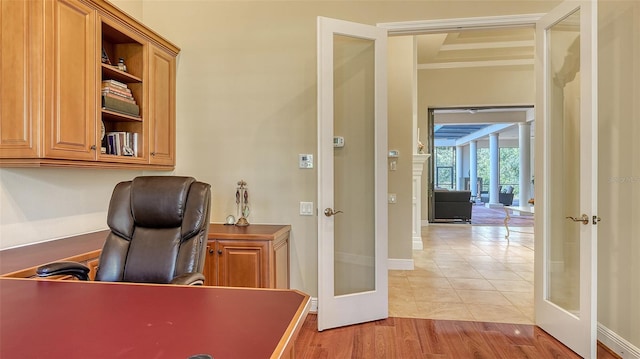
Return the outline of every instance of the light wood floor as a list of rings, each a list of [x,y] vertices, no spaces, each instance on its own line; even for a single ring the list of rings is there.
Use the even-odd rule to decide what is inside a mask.
[[[512,232],[510,242],[504,239],[505,230],[503,226],[474,226],[463,224],[437,224],[422,228],[424,250],[414,252],[415,271],[389,271],[389,319],[318,332],[316,315],[310,313],[295,344],[295,357],[304,359],[329,358],[449,358],[453,359],[472,358],[476,359],[491,358],[580,358],[575,353],[533,324],[533,228],[513,228],[522,232]],[[613,359],[618,357],[599,346],[598,359]]]
[[[545,332],[534,325],[438,320],[411,318],[390,318],[383,320],[317,332],[317,315],[309,314],[296,341],[294,357],[299,359],[340,358],[369,359],[369,358],[402,359],[423,358],[446,359],[515,359],[520,358],[543,359],[581,358]],[[600,348],[598,352],[598,359],[615,359],[617,357]]]

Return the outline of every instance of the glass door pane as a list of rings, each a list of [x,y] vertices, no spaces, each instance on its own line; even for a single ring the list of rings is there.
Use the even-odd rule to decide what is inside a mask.
[[[344,147],[334,147],[334,208],[343,212],[335,215],[334,242],[334,295],[338,296],[375,290],[375,130],[375,113],[374,68],[375,44],[374,40],[334,35],[334,136],[344,137]]]
[[[580,12],[579,9],[547,30],[549,70],[546,75],[549,88],[548,96],[549,134],[550,171],[549,182],[549,242],[547,248],[546,299],[574,315],[578,315],[580,307],[580,234],[583,224],[569,219],[566,217],[580,217],[581,161],[580,134]]]

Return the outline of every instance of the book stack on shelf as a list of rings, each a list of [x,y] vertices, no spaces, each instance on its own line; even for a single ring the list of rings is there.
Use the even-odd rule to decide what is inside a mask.
[[[120,131],[115,132],[108,132],[105,137],[105,142],[104,146],[106,149],[106,154],[122,156],[127,156],[138,157],[138,133],[126,132]]]
[[[124,83],[111,79],[102,81],[102,107],[103,109],[120,113],[127,115],[138,117],[140,113],[139,107],[126,83]]]

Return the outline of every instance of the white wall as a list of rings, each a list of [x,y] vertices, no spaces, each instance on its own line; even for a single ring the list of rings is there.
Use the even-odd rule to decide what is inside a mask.
[[[413,116],[412,89],[411,84],[414,77],[414,45],[413,37],[406,36],[402,37],[390,37],[388,45],[389,51],[388,65],[389,69],[388,80],[389,84],[388,93],[389,123],[388,144],[389,150],[399,150],[399,155],[395,171],[389,171],[388,183],[389,193],[397,194],[397,204],[389,204],[389,233],[390,237],[389,258],[398,259],[412,259],[412,209],[411,205],[413,197],[412,188],[412,154],[416,151],[411,140],[413,133]]]
[[[599,1],[599,102],[598,215],[603,219],[598,225],[598,321],[603,325],[636,347],[640,348],[640,165],[640,91],[640,1]]]
[[[298,153],[316,153],[316,17],[320,15],[368,23],[544,12],[558,1],[510,1],[488,2],[478,7],[476,1],[356,1],[333,2],[319,1],[226,1],[192,0],[140,1],[118,0],[116,4],[179,46],[177,89],[177,164],[175,174],[192,176],[213,185],[212,220],[218,222],[234,211],[234,193],[237,181],[243,179],[248,182],[253,205],[249,221],[256,223],[290,223],[293,228],[291,240],[291,285],[312,295],[317,295],[317,245],[315,217],[298,216],[299,201],[316,201],[316,171],[297,169]],[[116,182],[146,173],[141,171],[52,169],[4,169],[0,170],[0,248],[6,248],[18,244],[30,243],[106,228],[103,223],[109,196]],[[389,253],[399,256],[407,256],[404,246],[404,234],[390,233]],[[409,144],[412,136],[401,123],[397,138],[390,134],[390,142],[401,149],[403,135]],[[411,199],[398,197],[397,212],[410,211]]]
[[[116,183],[143,173],[138,171],[120,171],[77,169],[27,168],[1,168],[0,173],[0,249],[92,232],[106,228],[106,214],[112,190]]]

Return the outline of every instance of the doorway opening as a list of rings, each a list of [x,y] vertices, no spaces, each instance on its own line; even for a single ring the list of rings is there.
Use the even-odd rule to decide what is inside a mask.
[[[476,225],[493,225],[502,223],[506,213],[502,208],[506,206],[529,206],[533,200],[533,181],[534,173],[533,148],[535,128],[535,118],[533,106],[504,106],[506,107],[442,108],[429,108],[427,131],[429,150],[432,155],[429,164],[429,181],[426,185],[428,194],[427,205],[430,223],[450,223],[458,221],[462,217],[469,216],[467,222]],[[472,205],[448,202],[454,199],[472,203]],[[492,142],[495,138],[495,153],[492,153]],[[498,179],[492,182],[494,174]],[[466,214],[456,212],[456,208]],[[525,221],[525,225],[534,225]]]
[[[452,319],[527,323],[533,324],[533,234],[518,234],[510,245],[504,239],[504,226],[454,226],[442,224],[431,224],[423,229],[424,251],[414,251],[414,271],[390,275],[390,315],[422,317],[437,319]],[[531,73],[529,81],[532,88],[535,81],[533,66],[534,47],[533,32],[538,15],[511,17],[507,26],[493,26],[507,18],[469,19],[468,23],[449,28],[436,25],[399,24],[381,25],[390,29],[390,35],[416,35],[417,57],[417,109],[424,108],[422,91],[446,93],[444,88],[430,85],[439,80],[452,84],[469,78],[468,74],[476,70],[486,76],[488,68],[527,70]],[[433,191],[437,185],[451,190],[464,189],[468,167],[458,168],[456,160],[464,161],[451,152],[449,163],[438,163],[438,154],[435,150],[435,138],[426,135],[455,124],[434,124],[431,111],[427,117],[415,116],[414,131],[423,134],[418,140],[427,145],[427,150],[432,156],[428,162],[422,188],[427,189],[421,205],[427,212],[426,220],[431,220],[433,215]],[[535,94],[525,101],[502,103],[476,100],[462,89],[458,97],[434,101],[445,117],[452,117],[459,114],[500,117],[504,108],[524,107],[530,110]],[[422,78],[424,73],[434,73],[436,80],[426,85]],[[470,127],[480,122],[465,119],[456,124]],[[495,84],[484,81],[479,87],[495,88]],[[490,114],[481,111],[488,108],[501,109]],[[482,192],[489,192],[481,187],[477,193],[482,204]],[[497,257],[512,258],[511,262],[500,262]],[[499,122],[487,120],[485,128]],[[408,285],[403,290],[395,291],[403,285]],[[449,147],[457,146],[454,141]]]

